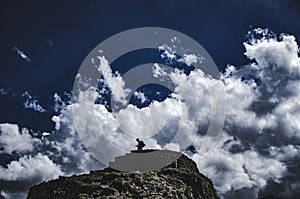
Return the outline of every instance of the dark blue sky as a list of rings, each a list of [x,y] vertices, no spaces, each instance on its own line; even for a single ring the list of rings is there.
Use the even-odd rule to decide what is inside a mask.
[[[60,94],[71,91],[76,73],[81,63],[90,50],[107,38],[122,31],[139,27],[153,26],[169,28],[179,31],[195,39],[207,50],[221,70],[228,64],[241,65],[247,61],[243,55],[244,49],[242,43],[245,39],[245,35],[251,26],[256,27],[268,28],[277,33],[285,32],[295,35],[298,40],[300,36],[300,3],[296,1],[243,1],[236,0],[226,1],[221,0],[199,1],[178,1],[174,0],[158,1],[73,1],[13,1],[1,1],[0,6],[1,41],[0,52],[1,56],[0,63],[0,88],[9,88],[19,96],[25,91],[35,96],[44,107],[51,106],[51,97],[56,91]],[[51,120],[52,112],[40,113],[22,108],[22,98],[6,95],[0,97],[0,122],[18,123],[19,125],[38,130],[50,130],[54,127]],[[16,46],[30,57],[31,62],[27,62],[11,50]],[[142,53],[139,59],[143,60]],[[126,63],[129,59],[124,59]]]

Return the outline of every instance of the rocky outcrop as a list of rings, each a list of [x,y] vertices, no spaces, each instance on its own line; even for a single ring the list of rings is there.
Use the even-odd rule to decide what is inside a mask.
[[[31,187],[27,199],[76,199],[109,198],[113,199],[130,198],[134,198],[138,199],[143,198],[155,199],[164,198],[185,198],[214,199],[218,198],[216,192],[210,179],[209,179],[199,172],[195,163],[190,159],[181,153],[179,158],[162,168],[152,171],[143,172],[139,171],[139,167],[134,168],[131,172],[118,170],[110,167],[106,169],[98,171],[92,171],[88,174],[68,177],[60,177],[58,179],[36,185]],[[118,163],[110,163],[110,165],[118,166],[123,164],[122,160],[131,160],[136,155],[131,153],[128,157],[119,158],[114,162],[122,161]],[[172,152],[166,151],[168,158]],[[140,157],[141,153],[137,155]]]

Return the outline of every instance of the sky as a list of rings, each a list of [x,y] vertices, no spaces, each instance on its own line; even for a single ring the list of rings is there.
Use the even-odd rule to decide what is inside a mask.
[[[296,0],[284,1],[277,0],[182,1],[171,0],[161,1],[73,1],[32,1],[22,2],[13,0],[0,2],[1,45],[0,51],[0,198],[25,198],[30,186],[64,175],[87,173],[91,170],[103,168],[109,159],[135,147],[135,140],[130,137],[144,136],[147,147],[182,151],[196,162],[200,171],[212,180],[221,198],[255,198],[271,194],[285,198],[296,198],[300,189],[299,173],[300,127],[300,112],[299,96],[300,72],[299,49],[300,26],[298,20],[300,16],[300,4]],[[189,66],[201,60],[201,55],[188,53],[190,49],[184,49],[185,54],[195,58],[191,60],[183,57],[174,56],[184,46],[168,37],[159,50],[140,50],[127,53],[111,64],[100,52],[95,64],[90,65],[104,77],[98,87],[90,84],[78,74],[81,64],[92,49],[108,38],[123,31],[142,27],[161,27],[178,31],[194,39],[207,51],[220,71],[219,78],[215,79],[205,75],[201,69]],[[144,63],[162,63],[179,70],[165,71],[159,66],[153,64],[152,73],[158,79],[168,81],[174,85],[172,90],[150,85],[138,89],[130,100],[130,104],[123,103],[129,92],[126,86],[124,74],[134,67]],[[226,111],[225,121],[217,142],[213,136],[205,136],[212,118],[211,107],[213,102],[211,94],[215,84],[222,85],[226,102],[222,106]],[[88,85],[86,89],[79,93],[76,100],[72,99],[74,81]],[[109,104],[111,99],[121,104],[123,109],[113,114]],[[201,146],[207,143],[214,148],[205,157],[201,157]],[[114,144],[109,153],[105,144],[107,140]],[[146,131],[140,126],[147,126],[150,118],[153,123]],[[160,132],[154,137],[152,132]],[[173,135],[180,132],[181,137]],[[96,150],[93,145],[100,146]],[[91,140],[89,136],[97,138]]]

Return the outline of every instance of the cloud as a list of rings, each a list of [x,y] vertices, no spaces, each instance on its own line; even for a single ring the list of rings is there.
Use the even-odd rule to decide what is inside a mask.
[[[233,137],[229,135],[224,131],[218,143],[210,154],[205,158],[200,158],[197,153],[192,156],[197,163],[200,172],[202,172],[211,178],[220,195],[224,195],[231,191],[245,189],[246,191],[250,189],[255,191],[253,199],[257,198],[259,189],[264,187],[270,179],[276,182],[280,182],[287,169],[285,164],[279,160],[273,157],[266,157],[254,149],[238,153],[232,153],[230,149],[234,146],[241,144],[238,139],[236,142]]]
[[[65,101],[62,98],[58,93],[55,93],[53,96],[54,105],[53,106],[54,111],[58,113],[59,111],[65,107],[66,107],[66,105],[70,103],[69,100]]]
[[[299,107],[300,65],[298,53],[299,49],[294,36],[282,34],[278,37],[266,30],[260,29],[254,29],[256,36],[244,43],[246,51],[245,55],[254,62],[240,67],[229,66],[221,76],[226,92],[226,105],[227,115],[224,127],[223,136],[214,150],[206,159],[198,159],[198,167],[209,174],[216,184],[218,192],[225,198],[241,198],[243,194],[251,192],[254,199],[261,194],[269,195],[271,194],[283,197],[297,198],[297,187],[299,176],[295,171],[295,164],[300,161],[298,156],[300,141],[299,126],[300,122]],[[294,188],[288,184],[295,184]],[[197,154],[193,157],[197,160]]]
[[[60,129],[60,118],[58,116],[54,116],[53,115],[52,120],[55,124],[55,129],[58,130]]]
[[[197,62],[201,62],[201,58],[200,58],[197,56],[193,54],[184,54],[183,58],[180,60],[188,65],[186,66],[191,66],[192,64],[196,64]]]
[[[100,63],[97,69],[104,77],[104,81],[111,91],[113,96],[113,99],[123,104],[124,106],[126,103],[126,98],[130,91],[130,90],[125,88],[125,83],[120,75],[121,74],[113,74],[108,62],[103,56],[101,58],[99,55],[98,59],[100,60]]]
[[[24,127],[21,131],[18,126],[14,124],[10,124],[6,123],[4,124],[0,124],[0,133],[1,131],[0,138],[0,142],[3,148],[3,152],[10,154],[13,152],[17,152],[19,153],[26,152],[30,151],[29,152],[34,150],[34,144],[39,143],[39,139],[34,138],[30,135],[28,130]]]
[[[30,95],[26,90],[22,95],[22,98],[26,99],[25,100],[25,102],[23,104],[24,108],[29,109],[31,109],[38,112],[42,113],[47,112],[46,109],[43,108],[35,98]]]
[[[0,88],[0,95],[9,95],[16,96],[16,93],[13,92],[12,89],[8,88]]]
[[[8,91],[6,89],[2,88],[0,88],[0,95],[4,95],[8,94]]]
[[[155,78],[167,76],[167,73],[158,65],[160,64],[155,63],[153,66],[152,70],[153,74],[153,78],[154,76]]]
[[[41,41],[46,43],[50,46],[53,47],[54,46],[54,42],[51,40],[46,38],[42,38]]]
[[[30,187],[43,181],[57,178],[60,175],[69,175],[87,173],[91,170],[100,169],[104,167],[101,163],[97,162],[87,150],[86,150],[78,136],[74,131],[62,123],[59,129],[55,130],[50,133],[41,133],[41,139],[35,138],[31,136],[26,128],[22,128],[21,133],[18,126],[14,124],[0,124],[1,132],[1,146],[3,150],[1,156],[1,157],[5,157],[5,161],[8,161],[6,165],[0,166],[0,185],[1,195],[6,198],[26,198],[26,195]],[[34,134],[38,134],[40,132],[31,132]]]
[[[20,49],[16,46],[12,49],[12,51],[16,51],[19,56],[23,59],[28,62],[31,62],[31,59]]]
[[[139,92],[135,91],[134,94],[135,97],[141,101],[141,103],[144,103],[147,99],[143,92]]]
[[[46,156],[39,153],[33,157],[29,156],[25,156],[20,158],[19,160],[10,162],[6,167],[0,167],[0,189],[5,191],[1,191],[1,195],[7,198],[14,198],[18,197],[25,198],[29,187],[34,184],[51,179],[58,178],[58,176],[64,175],[59,166],[54,163]]]
[[[63,174],[58,166],[53,163],[47,156],[41,155],[40,153],[33,157],[29,156],[26,156],[22,157],[17,161],[12,161],[9,165],[8,163],[7,168],[0,168],[0,179],[10,181],[15,180],[21,180],[35,178],[43,180],[47,180],[58,176]]]
[[[205,59],[200,55],[198,55],[188,52],[191,50],[187,49],[184,49],[180,46],[181,42],[180,38],[176,37],[174,37],[171,39],[171,43],[170,45],[166,44],[159,46],[159,51],[161,51],[161,58],[165,59],[167,62],[172,63],[183,63],[187,65],[189,67],[197,63],[203,63],[201,62]],[[178,54],[182,54],[183,56],[182,58],[178,57]]]
[[[175,60],[177,59],[176,50],[169,46],[165,44],[166,45],[163,45],[159,46],[159,50],[162,51],[161,58],[164,58],[168,60],[169,61]],[[172,43],[174,43],[173,40]]]

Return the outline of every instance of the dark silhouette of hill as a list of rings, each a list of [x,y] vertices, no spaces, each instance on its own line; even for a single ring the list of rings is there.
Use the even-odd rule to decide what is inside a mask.
[[[196,198],[203,199],[218,199],[215,189],[211,180],[199,172],[197,168],[196,163],[181,153],[164,150],[149,150],[144,155],[148,160],[143,164],[139,161],[143,161],[143,153],[134,151],[123,156],[117,157],[115,162],[110,163],[110,167],[103,170],[96,171],[92,171],[88,174],[68,177],[60,177],[58,179],[36,185],[30,188],[27,199],[72,199],[109,198],[113,199],[128,198],[134,198],[138,199],[143,198],[153,199],[166,198],[186,198],[192,199]],[[126,171],[131,167],[126,166],[129,160],[131,165],[135,165],[131,171]],[[154,167],[150,165],[146,166],[151,161],[156,161],[156,163],[153,162]],[[175,161],[171,158],[177,157]],[[155,168],[157,170],[148,170]],[[160,168],[162,164],[164,167]]]

